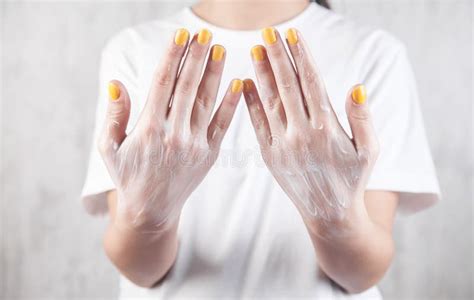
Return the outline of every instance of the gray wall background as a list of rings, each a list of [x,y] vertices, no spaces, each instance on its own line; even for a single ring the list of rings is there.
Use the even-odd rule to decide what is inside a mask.
[[[181,1],[126,1],[122,2],[74,1],[1,1],[1,76],[1,181],[1,253],[0,296],[6,299],[110,299],[117,295],[118,287],[117,274],[101,250],[101,237],[106,220],[87,216],[80,205],[79,194],[84,177],[94,119],[97,87],[97,70],[100,50],[109,36],[126,26],[168,14],[186,4]],[[397,255],[393,265],[380,286],[387,299],[473,299],[473,225],[472,221],[473,151],[472,143],[473,31],[473,5],[471,1],[411,0],[340,0],[335,2],[335,9],[363,23],[387,29],[405,42],[417,76],[426,126],[444,197],[436,207],[413,216],[398,218],[396,226]]]

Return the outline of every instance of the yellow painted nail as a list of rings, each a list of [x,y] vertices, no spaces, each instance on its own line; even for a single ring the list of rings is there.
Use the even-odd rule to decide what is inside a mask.
[[[199,44],[204,45],[208,43],[212,36],[211,32],[210,31],[206,29],[202,29],[198,34],[197,40]]]
[[[110,82],[108,86],[108,90],[109,96],[112,101],[116,101],[120,96],[120,88],[115,84],[111,82]]]
[[[293,28],[291,28],[287,30],[286,35],[287,40],[290,45],[295,45],[298,41],[298,36],[296,30]]]
[[[247,79],[245,80],[244,81],[244,91],[246,91],[246,92],[250,91],[251,88],[250,83],[248,79]]]
[[[248,79],[243,81],[244,85],[244,91],[248,92],[251,91],[252,87],[252,81]]]
[[[225,48],[223,46],[219,45],[215,45],[212,49],[212,55],[211,57],[213,61],[221,61],[223,58],[225,52]]]
[[[360,104],[364,104],[366,100],[367,96],[367,94],[366,89],[364,85],[359,85],[355,87],[352,92],[352,98],[355,103]]]
[[[231,90],[233,93],[237,93],[241,91],[243,86],[243,84],[242,80],[238,79],[234,80],[233,79]]]
[[[182,28],[181,28],[176,31],[176,32],[174,40],[175,44],[179,46],[184,46],[186,43],[189,37],[189,33],[186,29]]]
[[[262,30],[262,35],[265,42],[265,43],[270,44],[270,45],[275,43],[277,39],[276,36],[275,29],[271,27],[267,27]]]
[[[265,51],[263,46],[259,45],[252,47],[251,52],[253,59],[257,61],[262,61],[264,58],[264,51]]]

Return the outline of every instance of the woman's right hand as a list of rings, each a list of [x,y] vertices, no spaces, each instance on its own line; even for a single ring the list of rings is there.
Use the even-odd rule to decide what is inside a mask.
[[[99,141],[99,149],[117,190],[117,207],[115,213],[115,225],[143,232],[158,232],[176,224],[185,201],[203,179],[217,158],[221,142],[232,118],[242,90],[242,80],[233,80],[219,108],[211,119],[225,60],[225,49],[217,44],[212,47],[202,79],[201,75],[211,43],[211,33],[207,30],[201,30],[188,44],[189,32],[179,28],[154,76],[146,104],[133,130],[127,136],[126,131],[130,113],[130,100],[125,86],[119,81],[112,81],[109,85],[109,102],[105,126]],[[180,71],[180,65],[189,44],[189,50]]]

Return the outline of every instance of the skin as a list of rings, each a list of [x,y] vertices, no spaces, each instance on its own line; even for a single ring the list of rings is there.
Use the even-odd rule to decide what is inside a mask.
[[[296,71],[291,65],[281,37],[277,33],[277,43],[265,46],[264,61],[254,61],[259,91],[251,80],[245,80],[244,95],[267,166],[302,216],[313,245],[321,269],[335,282],[349,293],[361,292],[377,283],[389,267],[394,253],[392,229],[399,194],[387,191],[366,191],[365,186],[377,156],[378,148],[367,104],[359,105],[354,103],[349,94],[346,107],[354,139],[350,139],[343,131],[333,111],[317,69],[306,47],[302,36],[298,33],[298,46],[288,46],[296,64]],[[157,72],[146,107],[131,139],[124,134],[131,105],[125,88],[120,82],[121,98],[110,104],[100,150],[116,184],[127,175],[116,171],[113,156],[118,155],[125,161],[127,156],[118,154],[124,145],[129,148],[153,127],[160,132],[159,128],[172,128],[158,146],[172,149],[177,143],[168,143],[179,137],[180,150],[208,153],[211,163],[196,167],[199,180],[193,181],[183,176],[178,180],[189,182],[189,191],[177,197],[182,204],[206,174],[218,152],[220,142],[231,120],[240,93],[228,93],[209,126],[205,121],[210,119],[224,60],[204,72],[203,80],[199,80],[209,44],[202,46],[191,42],[191,49],[195,48],[196,58],[188,72],[181,72],[179,78],[164,77],[169,65],[179,65],[185,49],[174,49],[172,45]],[[177,229],[179,222],[180,205],[176,208],[169,218],[156,219],[152,214],[142,214],[137,222],[136,214],[150,199],[137,193],[129,193],[119,184],[117,190],[108,193],[110,220],[104,239],[105,251],[118,270],[138,286],[150,287],[162,280],[175,261],[178,246]],[[193,7],[196,14],[214,24],[233,29],[256,29],[287,20],[301,12],[309,1],[270,2],[263,0],[234,2],[232,9],[223,1],[202,1]],[[268,163],[284,154],[288,146],[297,157],[305,148],[321,156],[328,170],[338,169],[329,140],[349,151],[348,161],[353,162],[360,176],[349,185],[332,186],[313,175],[313,185],[304,184],[286,175],[296,167],[291,164],[274,164]],[[329,197],[330,193],[315,193],[315,184],[329,191],[344,192],[346,205],[336,209],[325,218],[309,213],[306,203],[323,204],[340,200]],[[172,93],[181,95],[180,100],[172,103],[171,110],[155,119],[150,113],[159,111],[159,102],[168,104]],[[175,200],[162,196],[171,194],[163,188],[152,201],[159,204]],[[160,118],[167,120],[175,126],[154,125]],[[271,143],[271,135],[283,140],[279,147]],[[336,180],[348,175],[345,170],[334,173]],[[308,76],[296,76],[303,68]],[[319,142],[313,143],[304,136],[311,136]],[[138,209],[133,208],[137,201],[143,203]],[[196,99],[206,99],[206,106]],[[332,205],[325,205],[326,213]],[[160,186],[173,186],[172,182]],[[297,193],[291,189],[298,186]],[[325,129],[321,134],[321,123]],[[217,130],[219,134],[208,134]],[[326,105],[330,110],[320,108]]]
[[[339,123],[333,110],[319,73],[302,36],[298,33],[298,41],[296,45],[287,44],[296,66],[295,70],[285,49],[282,38],[276,32],[277,42],[265,45],[262,60],[253,60],[260,91],[260,95],[251,79],[245,80],[244,95],[265,162],[279,184],[293,202],[303,218],[314,246],[321,269],[333,280],[347,291],[353,293],[364,291],[378,282],[389,266],[393,256],[394,248],[391,230],[398,199],[397,193],[365,191],[367,181],[378,154],[378,145],[367,104],[357,104],[352,99],[350,90],[346,103],[347,114],[354,139],[350,139]],[[311,160],[297,160],[308,153],[312,154]]]
[[[205,44],[199,44],[196,35],[189,44],[189,53],[183,58],[187,45],[180,46],[171,41],[167,52],[156,72],[145,107],[136,125],[127,136],[125,131],[130,113],[130,100],[125,86],[116,80],[111,83],[120,88],[120,97],[109,102],[105,126],[99,142],[99,150],[117,189],[107,195],[111,218],[104,240],[104,248],[110,259],[123,274],[139,286],[150,287],[166,274],[175,260],[178,245],[177,230],[181,210],[187,198],[203,179],[217,158],[221,142],[233,116],[237,104],[242,95],[242,89],[233,92],[230,87],[216,113],[211,117],[224,65],[225,55],[219,62],[209,58],[202,79],[201,74],[204,67],[210,46],[210,41]],[[178,76],[178,68],[184,58],[184,63]]]

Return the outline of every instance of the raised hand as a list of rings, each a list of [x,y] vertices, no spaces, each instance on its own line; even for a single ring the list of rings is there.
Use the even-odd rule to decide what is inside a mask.
[[[305,223],[327,224],[349,220],[351,215],[364,213],[364,191],[370,174],[378,154],[378,144],[371,121],[369,109],[366,102],[366,92],[363,85],[355,85],[347,96],[346,109],[353,137],[352,140],[341,126],[333,110],[322,79],[301,34],[294,29],[288,30],[286,38],[296,69],[293,65],[278,32],[272,28],[263,29],[264,46],[255,46],[251,51],[258,83],[260,95],[251,79],[244,80],[244,95],[256,133],[264,160],[275,178],[303,216]]]
[[[203,179],[217,158],[221,142],[232,118],[242,90],[242,80],[233,80],[219,108],[211,119],[225,60],[225,48],[219,45],[213,45],[201,79],[212,37],[208,30],[202,30],[189,41],[189,32],[179,28],[154,76],[147,101],[136,125],[127,136],[126,130],[130,112],[130,100],[125,86],[119,81],[112,81],[109,86],[110,99],[104,129],[99,142],[100,151],[117,189],[117,207],[114,220],[118,225],[144,232],[157,232],[167,228],[178,220],[182,208],[187,198]],[[185,59],[184,55],[189,45]],[[184,61],[179,71],[182,60]]]

